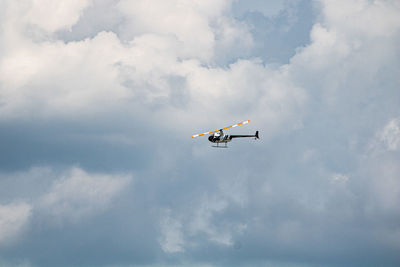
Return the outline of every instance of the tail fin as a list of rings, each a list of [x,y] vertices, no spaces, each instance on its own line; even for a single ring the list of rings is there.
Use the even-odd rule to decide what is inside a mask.
[[[259,139],[259,131],[256,131],[255,136],[256,139]]]

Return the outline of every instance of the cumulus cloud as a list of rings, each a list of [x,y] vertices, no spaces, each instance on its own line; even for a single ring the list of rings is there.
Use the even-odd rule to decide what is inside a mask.
[[[92,0],[86,0],[82,1],[78,0],[63,2],[57,2],[46,0],[34,0],[30,1],[24,1],[20,3],[20,7],[23,8],[26,13],[26,17],[24,19],[27,24],[35,25],[49,32],[54,32],[61,29],[65,28],[70,29],[78,20],[84,9],[88,7],[92,2]]]
[[[113,47],[117,49],[123,49],[120,43],[113,33],[101,33],[95,39],[74,43],[66,44],[60,43],[30,44],[11,53],[2,60],[1,68],[2,72],[1,79],[4,86],[2,92],[4,104],[3,109],[3,116],[26,116],[29,109],[38,110],[38,115],[46,116],[52,113],[61,114],[73,114],[82,110],[91,110],[95,103],[101,106],[106,105],[105,98],[117,100],[129,94],[120,86],[115,87],[113,83],[117,76],[113,65],[117,63],[120,58]],[[103,63],[99,65],[91,64],[99,57],[103,58]],[[114,51],[116,55],[107,55],[106,51]],[[95,78],[101,73],[101,82]],[[78,68],[80,65],[80,72],[71,71]],[[12,75],[15,71],[19,75]],[[80,56],[86,54],[85,58]]]
[[[291,34],[287,27],[294,27],[291,14],[306,5],[278,1],[274,4],[257,1],[123,1],[95,0],[91,1],[72,1],[60,12],[61,3],[3,1],[7,8],[1,11],[0,56],[0,145],[5,148],[0,161],[1,171],[14,173],[0,175],[0,196],[1,206],[0,226],[21,225],[11,236],[17,236],[27,224],[32,228],[9,257],[31,251],[27,257],[39,265],[50,265],[64,261],[66,265],[160,264],[171,261],[175,264],[206,262],[230,265],[264,263],[271,259],[295,264],[299,262],[340,265],[398,264],[399,174],[399,57],[400,5],[395,1],[322,1],[314,4],[312,27],[305,26],[301,29],[309,34],[309,40],[296,49],[297,41],[282,49],[294,56],[283,63],[272,63],[259,49],[268,50],[269,38],[277,38],[284,43],[287,35],[261,34],[271,27]],[[263,138],[257,142],[238,140],[226,151],[210,150],[204,139],[190,140],[190,135],[202,130],[212,130],[249,118],[253,122],[235,132],[260,131]],[[44,263],[39,251],[29,246],[31,239],[42,237],[44,247],[59,241],[61,253],[56,253]],[[75,238],[94,250],[82,254],[83,263],[56,256],[74,254]],[[138,173],[133,188],[131,176],[117,173]],[[34,200],[29,204],[15,201],[27,197]],[[0,241],[11,239],[2,232],[0,227]],[[109,19],[95,14],[108,14],[112,11]],[[300,26],[304,18],[296,15]],[[30,169],[33,165],[50,167]],[[83,168],[69,168],[75,164]],[[131,194],[123,194],[126,187]]]
[[[47,42],[34,42],[22,32],[16,33],[23,41],[17,46],[10,46],[0,63],[3,102],[1,115],[3,119],[33,116],[40,118],[57,117],[75,117],[79,114],[95,114],[101,111],[119,110],[123,107],[132,112],[147,110],[149,115],[163,126],[186,127],[193,117],[200,117],[206,111],[206,120],[198,122],[199,127],[210,121],[215,113],[221,114],[228,121],[236,121],[239,114],[246,110],[247,115],[245,119],[252,117],[273,131],[279,130],[287,124],[298,125],[301,118],[297,116],[306,100],[306,95],[303,89],[288,81],[286,68],[276,69],[265,66],[260,60],[241,60],[231,64],[226,68],[208,66],[201,63],[219,56],[212,51],[220,52],[245,40],[244,46],[252,45],[249,35],[244,25],[230,18],[225,18],[222,13],[229,5],[222,0],[218,5],[212,4],[213,9],[208,7],[209,3],[183,3],[173,10],[178,13],[170,18],[167,13],[155,14],[157,20],[150,20],[147,12],[161,12],[157,4],[146,9],[146,2],[125,3],[120,1],[121,10],[128,18],[140,21],[133,23],[144,32],[135,32],[128,43],[124,43],[114,32],[99,32],[93,38],[65,43],[58,40]],[[186,16],[189,12],[196,25],[179,30],[179,19]],[[203,48],[201,29],[212,39]],[[199,51],[203,52],[208,51],[204,58]],[[197,30],[196,34],[191,30],[194,26]],[[179,120],[168,120],[176,116]],[[221,102],[221,97],[227,101]]]
[[[166,36],[170,35],[175,42],[175,52],[182,58],[196,58],[208,62],[214,57],[214,48],[219,38],[223,42],[229,42],[224,46],[228,48],[235,42],[242,42],[247,39],[251,40],[251,36],[244,30],[241,30],[240,25],[234,25],[235,22],[224,17],[224,11],[229,7],[229,1],[224,0],[212,1],[174,1],[137,1],[133,2],[129,1],[121,1],[118,5],[122,13],[126,14],[129,21],[127,27],[131,28],[129,32],[133,36],[141,34],[156,34],[162,36]],[[246,42],[251,43],[251,41]]]
[[[360,37],[360,36],[369,38],[382,37],[389,37],[397,34],[400,26],[400,19],[398,16],[399,3],[396,1],[378,1],[374,2],[362,1],[340,1],[338,4],[331,1],[323,1],[322,3],[324,15],[324,22],[338,30],[343,34],[347,35],[346,37],[351,39]]]

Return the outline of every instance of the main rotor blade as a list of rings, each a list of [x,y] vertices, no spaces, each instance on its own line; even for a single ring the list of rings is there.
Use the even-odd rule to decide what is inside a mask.
[[[249,120],[242,122],[234,125],[223,128],[222,130],[224,130],[232,128],[246,124],[250,122],[250,120]]]
[[[191,136],[191,138],[192,138],[204,135],[214,133],[219,131],[220,130],[216,130],[208,132],[207,132],[195,135]]]
[[[230,126],[226,127],[222,129],[221,130],[224,130],[228,129],[242,125],[246,124],[250,122],[250,120],[248,120],[243,122]],[[207,132],[191,136],[191,138],[192,138],[208,134],[214,133],[220,131],[220,130],[214,130],[214,131]]]

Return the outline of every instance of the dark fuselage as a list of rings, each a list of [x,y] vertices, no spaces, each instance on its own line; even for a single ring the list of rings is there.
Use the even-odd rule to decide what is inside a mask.
[[[209,141],[213,143],[226,143],[231,141],[232,139],[233,138],[229,135],[225,135],[221,136],[210,135],[208,138]]]
[[[254,135],[225,135],[221,130],[220,132],[209,136],[208,139],[210,142],[215,143],[225,143],[230,142],[233,138],[237,138],[252,137],[257,139],[259,138],[258,134],[258,130]]]

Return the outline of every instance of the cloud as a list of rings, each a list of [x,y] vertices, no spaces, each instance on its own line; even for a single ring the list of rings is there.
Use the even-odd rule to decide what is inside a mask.
[[[219,245],[231,247],[234,245],[234,236],[240,235],[248,226],[244,223],[236,222],[234,221],[222,220],[218,222],[216,218],[217,218],[227,210],[231,203],[222,197],[205,195],[201,200],[198,207],[193,215],[193,219],[189,222],[188,231],[191,236],[204,235],[210,241]]]
[[[81,1],[77,0],[65,2],[57,2],[45,0],[33,0],[31,1],[25,1],[19,5],[26,11],[25,23],[34,25],[39,27],[49,32],[54,32],[58,30],[66,28],[69,29],[78,21],[80,16],[85,8],[89,7],[93,0],[87,0]]]
[[[398,148],[399,132],[398,118],[393,118],[386,123],[382,128],[376,131],[375,135],[371,138],[361,162],[365,166],[361,172],[368,178],[371,194],[376,197],[370,200],[370,207],[373,211],[376,209],[392,213],[392,215],[400,215],[395,209],[395,203],[400,200],[400,190],[398,190],[400,183],[398,176],[400,172],[400,168],[398,166],[398,160],[399,152]]]
[[[103,213],[112,207],[113,202],[130,184],[133,178],[129,175],[118,175],[96,174],[88,173],[76,167],[60,172],[55,171],[49,168],[34,168],[27,172],[22,172],[14,174],[2,175],[0,182],[3,186],[7,186],[11,192],[3,192],[2,201],[10,199],[10,194],[14,198],[29,199],[29,201],[20,201],[0,206],[0,243],[9,243],[25,229],[29,224],[34,230],[37,220],[42,221],[42,224],[48,225],[53,224],[61,226],[70,223],[78,223],[90,219],[90,217]],[[29,185],[29,190],[20,187],[22,182],[25,186]],[[18,190],[18,192],[12,192],[12,190]]]
[[[199,193],[201,197],[195,197],[187,203],[181,203],[172,211],[169,207],[162,212],[161,223],[161,232],[160,245],[165,253],[190,252],[203,247],[197,240],[205,240],[216,246],[225,247],[233,247],[235,244],[235,238],[243,234],[248,226],[241,219],[233,218],[227,219],[223,217],[229,210],[246,206],[247,198],[247,193],[243,186],[245,186],[245,180],[243,176],[233,178],[231,184],[223,180],[214,193]]]
[[[256,118],[272,131],[279,131],[285,123],[298,125],[299,118],[295,116],[307,100],[305,91],[287,81],[287,70],[270,68],[258,60],[241,60],[231,64],[227,68],[203,66],[196,51],[182,60],[182,45],[190,49],[194,48],[189,41],[178,41],[172,36],[149,30],[149,32],[135,35],[128,44],[124,43],[113,32],[100,32],[92,38],[65,43],[59,41],[34,43],[25,36],[21,36],[26,41],[23,45],[11,48],[0,64],[1,73],[0,78],[4,87],[2,91],[3,98],[2,113],[3,119],[22,118],[33,115],[39,119],[53,117],[73,117],[96,114],[106,111],[115,111],[119,114],[122,107],[133,113],[146,111],[158,123],[168,122],[165,126],[184,127],[194,118],[207,111],[208,122],[215,112],[225,116],[227,121],[236,121],[237,113],[248,110],[246,118],[251,117]],[[224,49],[236,43],[235,36],[242,36],[245,30],[240,23],[223,19],[215,31],[207,28],[213,34],[224,36],[216,41],[216,46],[212,45],[210,49]],[[179,117],[181,120],[168,120],[172,117]],[[204,108],[214,102],[213,108]],[[198,121],[200,127],[207,121]],[[218,100],[225,97],[224,105]],[[209,16],[217,16],[221,10]],[[186,34],[194,34],[190,30]],[[103,58],[99,63],[98,58]]]
[[[333,174],[331,178],[333,184],[334,183],[346,183],[349,179],[349,177],[343,174],[336,173],[334,174]]]
[[[336,3],[329,1],[323,1],[322,5],[325,23],[337,29],[342,33],[346,34],[349,39],[357,38],[361,36],[369,38],[384,37],[389,37],[397,34],[400,26],[400,19],[398,16],[399,3],[395,1],[383,1],[371,2],[362,0],[364,1],[341,1],[340,3]]]
[[[127,176],[118,176],[89,174],[78,168],[74,168],[53,183],[48,193],[44,194],[39,200],[39,207],[40,211],[48,215],[52,220],[64,222],[78,222],[83,219],[104,211],[108,208],[112,200],[131,182],[131,177]]]
[[[388,150],[393,151],[397,151],[400,147],[400,120],[398,119],[393,119],[389,121],[380,134],[380,140]]]
[[[270,10],[271,3],[226,1],[120,1],[96,0],[79,3],[72,2],[56,23],[57,5],[39,10],[40,5],[27,7],[29,20],[22,15],[23,7],[8,0],[1,17],[0,47],[0,145],[3,151],[0,155],[0,199],[4,206],[26,204],[30,208],[19,229],[27,228],[26,234],[6,254],[7,259],[28,258],[35,265],[145,265],[157,264],[264,265],[271,261],[280,264],[355,265],[398,265],[399,144],[399,20],[400,8],[396,1],[324,1],[311,5],[301,1],[291,4],[280,2]],[[228,150],[210,150],[206,139],[190,140],[192,134],[221,127],[248,119],[253,122],[230,133],[245,133],[260,130],[262,140],[235,140]],[[41,12],[50,16],[49,22],[39,19]],[[272,57],[281,49],[285,53]],[[14,238],[23,231],[16,230]]]
[[[30,109],[36,109],[39,116],[46,116],[50,113],[61,115],[66,114],[70,115],[81,110],[91,110],[96,104],[105,106],[105,98],[117,100],[128,94],[122,87],[115,87],[114,83],[117,74],[113,66],[120,58],[113,48],[123,49],[113,33],[101,33],[95,39],[74,43],[64,44],[59,42],[41,44],[29,44],[25,47],[20,48],[3,58],[1,66],[2,72],[1,79],[4,86],[2,92],[4,104],[2,108],[3,116],[26,116]],[[100,56],[103,58],[103,63],[97,66],[91,64]],[[72,71],[80,66],[80,72]],[[101,73],[101,82],[96,78]],[[105,51],[114,52],[107,56]],[[10,75],[17,71],[19,75]],[[83,53],[87,55],[82,58]]]
[[[167,210],[160,223],[162,236],[159,242],[164,252],[171,253],[184,252],[184,242],[182,230],[182,224],[177,220],[170,216],[170,210]]]
[[[144,1],[121,1],[118,5],[121,11],[126,14],[130,22],[129,25],[131,34],[136,35],[146,33],[161,35],[171,35],[172,38],[176,38],[178,43],[182,44],[177,51],[182,58],[198,58],[206,61],[210,60],[213,55],[213,48],[215,41],[215,35],[210,24],[212,20],[217,19],[228,6],[229,1],[222,0],[216,1],[193,1],[189,2],[175,1],[156,1],[152,2]],[[223,27],[227,25],[222,24]]]
[[[12,203],[4,205],[0,205],[0,245],[8,244],[14,241],[17,236],[22,232],[29,221],[31,214],[32,210],[32,206],[27,203],[23,202],[19,202],[17,203]]]

